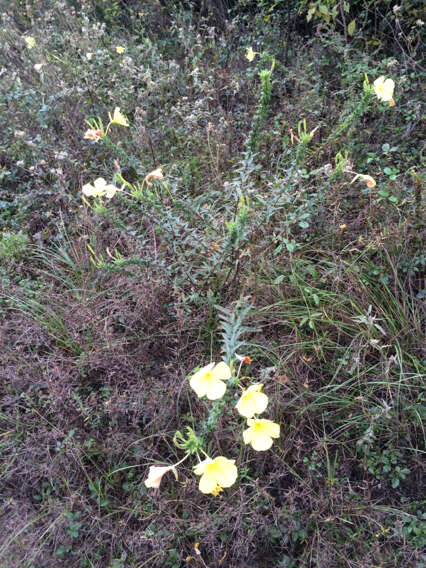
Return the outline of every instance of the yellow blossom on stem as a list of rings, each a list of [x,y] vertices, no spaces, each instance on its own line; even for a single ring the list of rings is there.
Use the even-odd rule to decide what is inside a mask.
[[[108,184],[104,178],[99,178],[94,181],[93,185],[91,184],[85,184],[82,188],[82,192],[85,196],[92,197],[105,197],[110,199],[114,196],[116,192],[123,190],[111,184]]]
[[[116,46],[116,48],[115,49],[118,54],[123,54],[125,51],[125,47],[121,46]]]
[[[28,36],[24,38],[28,49],[32,49],[36,44],[35,40],[32,36]]]
[[[226,390],[226,385],[223,381],[228,380],[232,374],[228,365],[224,362],[217,363],[217,365],[213,362],[197,371],[190,379],[190,385],[197,395],[200,398],[206,395],[209,400],[216,400],[221,398],[224,394]]]
[[[256,52],[253,51],[251,47],[249,47],[248,49],[247,47],[245,58],[250,62],[252,62],[255,57],[256,53]]]
[[[247,418],[252,418],[256,414],[261,414],[266,410],[268,403],[268,397],[264,393],[260,392],[264,384],[255,384],[248,387],[243,393],[236,405],[236,408],[239,414]]]
[[[393,95],[395,84],[393,80],[389,78],[387,80],[383,75],[374,81],[373,85],[374,91],[379,100],[384,102],[388,102],[390,106],[395,106],[395,102],[393,98]]]
[[[205,494],[209,494],[218,495],[222,488],[226,488],[232,486],[236,481],[238,474],[237,468],[235,465],[235,461],[222,456],[218,456],[213,460],[208,457],[197,465],[194,470],[195,475],[201,475],[199,486],[200,491]]]
[[[109,114],[110,123],[128,127],[129,123],[126,117],[120,112],[120,108],[119,107],[115,107],[112,117],[110,113]]]
[[[245,444],[250,444],[255,451],[266,451],[272,446],[273,438],[279,438],[280,434],[280,426],[272,421],[265,419],[248,419],[247,424],[250,427],[243,432],[243,439]]]

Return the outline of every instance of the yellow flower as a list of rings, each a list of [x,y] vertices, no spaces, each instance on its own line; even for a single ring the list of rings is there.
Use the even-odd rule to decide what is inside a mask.
[[[110,112],[109,114],[110,122],[124,126],[129,126],[129,124],[127,118],[120,112],[120,108],[119,107],[115,107],[113,115],[111,116]]]
[[[205,494],[210,494],[217,495],[223,487],[227,488],[234,484],[238,475],[237,467],[235,465],[235,460],[230,460],[222,455],[212,460],[211,458],[207,458],[201,462],[195,467],[194,472],[197,475],[201,475],[199,486],[200,491]]]
[[[247,48],[245,57],[250,63],[255,58],[256,52],[253,51],[251,47],[250,47],[248,48]]]
[[[260,414],[265,411],[268,404],[268,397],[264,393],[260,392],[263,386],[262,384],[255,384],[248,387],[244,392],[236,405],[236,409],[238,410],[239,414],[247,418],[252,418],[256,414]]]
[[[247,423],[249,427],[243,433],[244,444],[251,444],[252,448],[257,451],[266,451],[271,447],[273,442],[272,438],[279,438],[280,434],[280,426],[270,420],[264,419],[248,419]]]
[[[34,65],[34,69],[38,72],[41,72],[41,70],[44,65],[43,63],[39,63]]]
[[[148,478],[144,481],[146,488],[159,488],[161,483],[162,478],[168,471],[172,470],[174,474],[176,479],[178,479],[177,473],[174,466],[151,466],[149,469]]]
[[[102,178],[97,178],[93,184],[85,184],[82,188],[82,192],[85,196],[92,197],[104,197],[110,199],[114,196],[117,191],[121,191],[121,189],[111,184],[107,184],[106,180]]]
[[[121,46],[118,46],[115,48],[117,53],[119,54],[123,54],[125,51],[125,47]]]
[[[200,398],[206,395],[209,400],[213,400],[220,399],[224,394],[226,390],[226,384],[223,382],[231,377],[232,373],[228,365],[224,362],[219,362],[216,366],[214,362],[198,370],[190,379],[190,385],[197,395]]]
[[[32,49],[36,44],[35,40],[32,36],[28,36],[24,38],[28,49]]]
[[[379,100],[384,102],[388,102],[390,106],[394,106],[395,104],[393,98],[393,94],[395,85],[393,80],[389,78],[387,80],[383,75],[374,81],[373,85],[374,91]]]

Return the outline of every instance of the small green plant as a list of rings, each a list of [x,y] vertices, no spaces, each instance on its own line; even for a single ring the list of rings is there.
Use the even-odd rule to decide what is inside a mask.
[[[3,232],[0,239],[0,260],[19,260],[23,258],[28,251],[29,240],[28,236],[21,232],[16,233],[10,232]]]

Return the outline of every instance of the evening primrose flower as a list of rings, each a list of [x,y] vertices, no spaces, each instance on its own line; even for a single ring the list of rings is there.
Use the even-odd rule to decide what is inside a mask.
[[[256,414],[261,414],[266,410],[268,403],[268,397],[264,393],[260,392],[264,384],[253,384],[246,389],[237,403],[236,408],[239,414],[247,418],[252,418]]]
[[[106,180],[102,178],[99,178],[94,181],[93,185],[91,184],[85,184],[82,188],[82,192],[85,196],[92,197],[105,197],[110,199],[114,196],[117,191],[121,191],[121,189],[111,184],[107,184]]]
[[[129,125],[127,118],[120,112],[120,108],[119,107],[115,107],[112,117],[110,113],[109,114],[110,123],[112,124],[116,124],[128,127]]]
[[[248,49],[247,47],[245,58],[250,62],[252,62],[255,57],[256,53],[256,52],[253,51],[251,47],[249,47]]]
[[[379,100],[384,102],[388,102],[390,106],[394,106],[395,102],[393,98],[393,94],[395,85],[393,80],[389,78],[387,80],[383,75],[374,81],[373,85],[374,91]]]
[[[222,456],[218,456],[213,460],[208,457],[193,468],[196,475],[201,475],[199,486],[200,491],[205,494],[209,494],[218,495],[222,488],[226,488],[232,486],[236,481],[238,474],[237,468],[235,465],[235,461]]]
[[[221,398],[224,394],[226,390],[226,384],[223,382],[231,377],[232,373],[228,365],[224,362],[217,363],[217,365],[213,362],[197,371],[190,379],[190,385],[197,395],[200,398],[206,395],[209,400],[216,400]]]
[[[24,38],[28,49],[32,49],[36,44],[35,40],[32,36],[28,36]]]
[[[125,51],[125,47],[121,46],[116,46],[116,48],[115,49],[118,54],[123,54]]]
[[[84,138],[87,139],[97,142],[102,138],[104,134],[102,130],[98,129],[96,130],[92,129],[88,129],[85,133]]]
[[[170,469],[174,474],[177,481],[178,476],[174,466],[150,466],[148,474],[148,478],[143,482],[147,488],[159,488],[163,477]]]
[[[247,422],[249,428],[243,432],[243,439],[245,444],[250,444],[255,451],[266,451],[271,447],[273,442],[272,438],[279,438],[280,434],[280,426],[272,421],[265,419],[248,419]]]

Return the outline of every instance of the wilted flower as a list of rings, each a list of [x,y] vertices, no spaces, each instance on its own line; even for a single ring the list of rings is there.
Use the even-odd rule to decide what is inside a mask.
[[[376,186],[376,182],[374,178],[373,177],[369,175],[359,174],[357,173],[350,183],[352,184],[355,181],[359,178],[360,178],[365,182],[367,186],[371,188]],[[356,172],[351,172],[354,173]]]
[[[374,81],[373,85],[374,91],[379,100],[384,102],[388,102],[391,107],[395,105],[393,98],[393,94],[395,85],[393,80],[389,78],[387,80],[383,75]]]
[[[32,36],[28,36],[24,38],[28,49],[32,49],[36,44],[35,40]]]
[[[194,473],[201,476],[199,484],[199,488],[202,493],[217,495],[224,488],[232,486],[235,482],[238,475],[238,471],[234,461],[220,455],[213,460],[208,457],[197,465],[194,469]]]
[[[264,393],[260,392],[263,386],[262,384],[255,384],[248,387],[243,393],[236,405],[236,408],[239,414],[247,418],[252,418],[256,414],[261,414],[266,410],[268,403],[268,397]]]
[[[376,186],[376,182],[374,178],[372,176],[368,175],[364,175],[360,174],[361,179],[365,182],[368,187],[374,187]]]
[[[144,481],[146,488],[159,488],[163,477],[168,471],[172,470],[174,474],[176,479],[178,479],[177,473],[174,466],[151,466],[149,469],[148,478]]]
[[[116,48],[115,49],[118,54],[121,54],[125,52],[125,47],[121,46],[116,46]]]
[[[250,47],[248,48],[247,48],[245,57],[250,63],[255,58],[256,52],[253,51],[251,47]]]
[[[107,184],[106,180],[102,178],[99,178],[94,181],[93,185],[91,184],[85,184],[82,188],[82,192],[85,196],[92,197],[105,197],[110,199],[114,196],[117,191],[121,191],[121,189],[111,184]]]
[[[266,451],[271,447],[273,442],[272,438],[279,438],[280,434],[280,426],[272,421],[267,419],[248,419],[247,424],[250,427],[243,432],[243,439],[245,444],[250,444],[255,451]]]
[[[148,174],[147,175],[144,180],[149,186],[152,185],[150,181],[151,180],[160,180],[164,178],[164,177],[161,166]]]
[[[226,390],[226,384],[223,382],[231,377],[232,373],[228,365],[224,362],[221,362],[216,365],[212,363],[202,368],[193,375],[190,380],[190,385],[197,395],[200,398],[206,395],[209,400],[216,400],[221,398],[224,394]]]
[[[102,130],[98,129],[96,130],[92,129],[88,129],[85,133],[84,138],[87,139],[92,140],[96,142],[103,137],[104,134]]]
[[[250,364],[252,363],[252,359],[249,356],[245,355],[240,355],[236,353],[235,352],[235,357],[242,363]]]
[[[110,112],[109,114],[110,122],[113,124],[117,124],[128,127],[129,125],[127,118],[120,112],[120,108],[119,107],[115,107],[113,115],[111,116]]]

